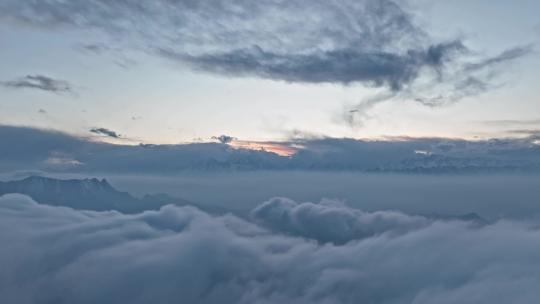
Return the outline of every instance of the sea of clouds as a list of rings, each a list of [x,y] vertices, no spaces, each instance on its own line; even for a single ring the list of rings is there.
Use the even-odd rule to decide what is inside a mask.
[[[245,219],[232,215],[211,215],[190,207],[166,206],[159,210],[128,215],[117,212],[92,212],[38,204],[26,196],[13,194],[0,197],[0,303],[351,303],[535,303],[540,296],[540,232],[535,222],[501,220],[488,224],[471,221],[437,219],[391,211],[365,212],[351,208],[339,202],[301,203],[285,198],[274,198],[257,206]]]

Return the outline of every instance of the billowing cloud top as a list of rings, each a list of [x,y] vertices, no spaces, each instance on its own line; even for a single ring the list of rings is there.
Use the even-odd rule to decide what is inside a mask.
[[[341,203],[332,201],[324,201],[320,204],[306,203],[299,204],[292,200],[285,198],[276,198],[264,203],[253,210],[251,216],[257,221],[273,230],[302,236],[324,242],[345,243],[352,240],[364,238],[383,233],[402,233],[428,225],[430,221],[423,217],[417,217],[407,216],[398,212],[386,212],[365,213],[359,210],[349,208]]]
[[[422,218],[394,212],[365,213],[342,206],[338,208],[326,205],[301,204],[288,200],[268,202],[259,208],[280,208],[264,215],[260,209],[255,211],[262,226],[232,215],[212,216],[193,208],[167,206],[159,210],[130,215],[113,212],[77,211],[69,208],[40,205],[21,195],[0,196],[0,242],[4,245],[0,257],[0,301],[4,303],[149,303],[367,303],[437,303],[510,303],[525,304],[534,303],[540,296],[538,288],[540,260],[534,253],[540,250],[540,231],[532,224],[503,221],[484,226],[473,225],[465,221],[434,221],[427,225]],[[319,220],[326,228],[339,219],[362,230],[376,233],[352,235],[346,242],[336,234],[326,234],[310,221]],[[295,225],[276,219],[271,213],[280,211]],[[271,223],[271,231],[263,227]],[[316,242],[326,238],[330,242]]]

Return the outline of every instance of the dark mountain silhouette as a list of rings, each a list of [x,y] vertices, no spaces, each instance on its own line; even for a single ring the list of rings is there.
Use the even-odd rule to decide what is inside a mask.
[[[48,205],[69,207],[74,209],[100,211],[116,210],[125,213],[137,213],[146,210],[154,210],[168,204],[172,204],[180,206],[191,205],[207,212],[212,213],[225,213],[224,209],[218,207],[197,205],[189,202],[183,199],[172,197],[166,194],[160,194],[146,195],[141,199],[134,197],[127,192],[122,192],[115,189],[104,179],[99,180],[95,178],[87,179],[70,179],[66,180],[37,176],[32,176],[21,180],[4,182],[0,182],[0,195],[11,193],[18,193],[27,195],[39,203]]]

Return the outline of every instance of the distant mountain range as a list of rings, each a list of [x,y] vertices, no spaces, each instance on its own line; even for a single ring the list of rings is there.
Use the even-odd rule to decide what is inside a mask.
[[[21,180],[4,182],[0,182],[0,195],[11,193],[18,193],[27,195],[39,203],[56,206],[63,206],[83,210],[103,211],[114,210],[124,213],[137,213],[146,210],[154,210],[168,204],[172,204],[180,206],[191,205],[210,213],[224,213],[226,209],[212,206],[204,206],[195,204],[180,198],[172,197],[166,194],[160,194],[146,195],[142,198],[136,198],[126,192],[122,192],[117,190],[113,187],[104,179],[99,180],[95,178],[87,179],[70,179],[66,180],[37,176],[32,176]]]
[[[108,183],[106,179],[89,178],[85,179],[60,179],[38,176],[31,176],[21,180],[0,182],[0,196],[5,194],[16,193],[27,195],[40,204],[68,207],[79,210],[108,211],[114,210],[124,213],[138,213],[148,210],[156,210],[165,205],[172,204],[178,206],[192,206],[211,214],[224,214],[230,212],[242,217],[246,217],[248,212],[244,210],[231,210],[221,207],[196,204],[180,198],[172,197],[166,194],[148,194],[141,198],[137,198],[126,192],[118,191]],[[489,222],[475,213],[460,215],[424,214],[425,217],[440,220],[460,220],[483,225]]]

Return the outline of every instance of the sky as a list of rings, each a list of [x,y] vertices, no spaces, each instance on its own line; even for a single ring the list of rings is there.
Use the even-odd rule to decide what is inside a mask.
[[[336,303],[419,304],[537,303],[540,296],[540,255],[540,89],[540,1],[534,0],[79,0],[0,0],[0,273],[0,303],[255,303],[332,304]]]
[[[536,84],[540,72],[540,60],[536,46],[540,38],[540,4],[536,1],[366,1],[263,1],[258,3],[217,1],[205,3],[163,0],[142,4],[131,1],[45,1],[41,2],[7,0],[0,2],[0,124],[26,126],[57,130],[98,140],[128,144],[149,143],[167,144],[208,141],[225,133],[239,141],[283,141],[299,135],[377,139],[398,136],[478,139],[528,136],[540,127],[540,89]]]

